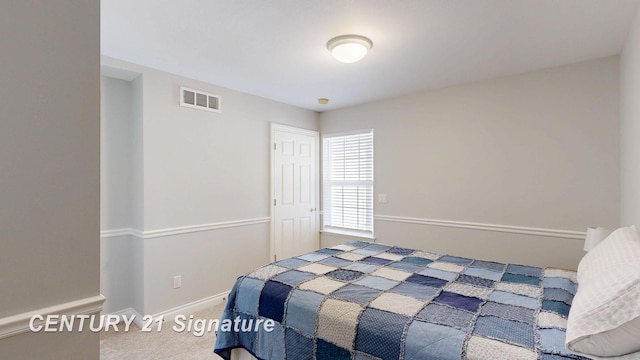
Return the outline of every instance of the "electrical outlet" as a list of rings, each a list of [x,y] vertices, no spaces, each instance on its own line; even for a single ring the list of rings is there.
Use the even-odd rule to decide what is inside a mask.
[[[173,288],[176,289],[181,287],[182,285],[181,275],[178,275],[173,277]]]

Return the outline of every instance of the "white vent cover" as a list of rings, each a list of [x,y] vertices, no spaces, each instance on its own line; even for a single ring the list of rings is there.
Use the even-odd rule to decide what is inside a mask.
[[[221,98],[217,95],[211,94],[197,90],[192,89],[184,87],[180,87],[180,105],[186,107],[219,113],[221,112]]]

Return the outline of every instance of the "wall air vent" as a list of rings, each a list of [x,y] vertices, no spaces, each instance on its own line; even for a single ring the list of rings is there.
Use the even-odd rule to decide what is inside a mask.
[[[198,90],[194,90],[189,88],[184,87],[180,87],[180,105],[186,107],[219,113],[221,112],[221,98],[217,95],[206,93]]]

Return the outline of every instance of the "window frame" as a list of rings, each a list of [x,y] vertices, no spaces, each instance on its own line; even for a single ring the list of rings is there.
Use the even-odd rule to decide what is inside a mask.
[[[374,169],[375,163],[374,128],[343,132],[322,134],[322,203],[323,207],[322,220],[322,232],[374,239],[375,187],[375,174]],[[370,134],[371,151],[370,152],[371,162],[370,166],[371,180],[331,180],[327,178],[330,176],[328,153],[331,150],[327,149],[329,139]],[[364,207],[365,211],[370,211],[370,216],[368,220],[370,224],[370,230],[362,227],[356,228],[338,226],[331,224],[331,205],[328,201],[331,195],[330,186],[336,182],[353,186],[363,186],[370,187],[370,194],[369,198],[370,204],[370,208]],[[362,172],[360,167],[358,171],[359,177]],[[369,216],[365,213],[365,217]]]

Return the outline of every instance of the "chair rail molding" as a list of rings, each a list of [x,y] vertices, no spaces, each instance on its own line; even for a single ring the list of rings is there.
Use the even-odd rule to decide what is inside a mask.
[[[420,225],[435,226],[476,230],[485,231],[502,232],[526,235],[550,237],[578,240],[584,241],[586,235],[586,231],[575,231],[569,230],[528,227],[482,223],[446,220],[419,218],[383,215],[375,215],[373,220],[400,223],[406,223]]]

